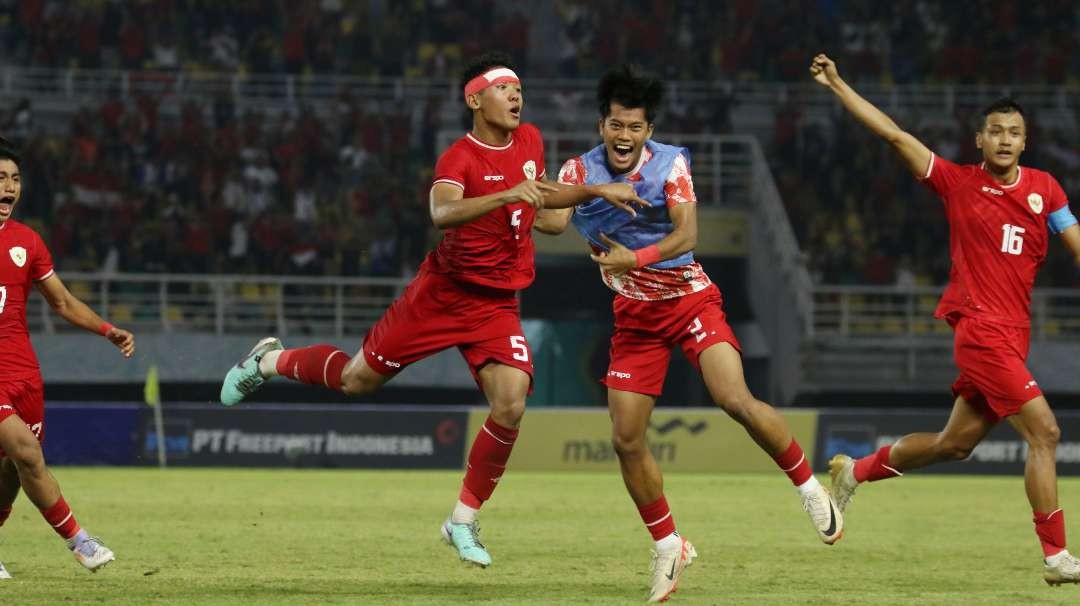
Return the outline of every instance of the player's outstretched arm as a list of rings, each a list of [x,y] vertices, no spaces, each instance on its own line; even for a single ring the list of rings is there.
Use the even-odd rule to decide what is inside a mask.
[[[111,342],[120,349],[125,358],[129,358],[133,355],[135,348],[134,335],[129,331],[112,326],[83,302],[71,294],[59,277],[55,273],[44,280],[37,282],[37,286],[54,311],[70,323],[84,329],[104,336]]]
[[[627,183],[587,184],[572,184],[559,183],[553,184],[558,190],[545,196],[545,208],[557,209],[570,208],[600,197],[610,204],[636,217],[635,207],[647,208],[650,204],[639,197],[633,187]]]
[[[889,143],[893,147],[912,173],[921,178],[926,175],[932,156],[931,151],[920,141],[902,129],[886,114],[862,97],[839,76],[835,63],[824,54],[819,54],[811,61],[810,72],[815,81],[829,89],[837,96],[846,110],[871,131]]]
[[[631,185],[624,183],[599,184],[589,185],[580,183],[552,182],[545,177],[542,181],[556,187],[557,191],[545,195],[544,209],[538,213],[534,226],[537,231],[551,235],[557,235],[563,232],[568,225],[575,206],[599,198],[635,217],[637,213],[635,207],[646,208],[650,205],[639,197]]]
[[[507,204],[523,201],[538,209],[544,208],[544,195],[557,190],[554,186],[545,182],[526,179],[511,189],[493,194],[465,199],[463,190],[455,185],[441,182],[434,185],[430,193],[430,215],[435,226],[440,229],[445,229],[459,226],[482,216],[495,209]]]

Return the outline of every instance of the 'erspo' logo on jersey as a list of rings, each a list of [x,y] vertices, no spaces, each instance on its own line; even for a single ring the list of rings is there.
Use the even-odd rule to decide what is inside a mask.
[[[987,186],[982,186],[982,191],[988,193],[999,196],[1005,195],[1003,191]]]
[[[382,363],[391,368],[401,368],[401,363],[385,359],[382,355],[378,355],[376,352],[372,351],[372,355],[376,356],[377,360]]]
[[[20,246],[16,246],[9,249],[9,254],[15,265],[21,268],[25,265],[26,259],[26,249]]]
[[[621,379],[629,379],[632,377],[631,373],[624,372],[613,370],[609,370],[608,375]]]
[[[484,180],[489,182],[494,181],[504,181],[504,175],[485,175],[483,178]]]
[[[1037,214],[1040,214],[1043,207],[1043,199],[1041,195],[1037,193],[1032,193],[1027,197],[1027,201],[1032,210]]]

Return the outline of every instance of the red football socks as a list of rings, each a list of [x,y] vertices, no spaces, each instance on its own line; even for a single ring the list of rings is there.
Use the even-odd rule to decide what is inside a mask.
[[[46,509],[40,510],[45,519],[62,538],[67,539],[71,539],[80,531],[80,527],[72,513],[70,508],[62,496],[61,496],[55,504]]]
[[[812,475],[812,471],[803,451],[797,441],[793,438],[789,446],[783,453],[773,458],[783,472],[784,471],[795,486],[799,486],[805,483]]]
[[[659,499],[650,504],[638,508],[640,515],[655,542],[661,539],[670,535],[676,531],[675,522],[665,497],[662,495]]]
[[[332,345],[321,344],[302,348],[283,350],[276,361],[276,370],[280,376],[307,384],[322,385],[337,391],[341,391],[341,378],[344,367],[351,359],[349,355]]]
[[[1045,557],[1049,557],[1061,552],[1066,548],[1064,513],[1060,508],[1050,513],[1033,512],[1033,518],[1036,533],[1039,538]]]
[[[460,498],[462,502],[470,507],[477,508],[490,497],[502,476],[520,430],[503,427],[494,422],[489,415],[478,434],[469,453],[467,469]]]
[[[517,430],[503,427],[489,417],[484,422],[484,426],[477,433],[472,447],[469,451],[469,466],[465,473],[464,484],[461,488],[461,502],[474,509],[480,508],[481,504],[490,498],[507,467],[507,462],[514,447],[514,443],[517,439]]]
[[[871,481],[871,482],[903,475],[901,471],[893,467],[889,466],[889,454],[891,450],[891,445],[887,445],[882,447],[874,453],[855,461],[853,473],[854,477],[857,482]]]

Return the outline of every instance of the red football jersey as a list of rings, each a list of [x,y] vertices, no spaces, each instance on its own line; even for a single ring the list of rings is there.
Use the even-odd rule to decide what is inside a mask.
[[[523,201],[505,205],[465,224],[445,230],[442,241],[424,262],[422,269],[450,276],[457,280],[505,290],[520,290],[531,284],[535,276],[534,245],[531,233],[537,211]],[[461,188],[465,199],[483,196],[511,189],[525,179],[541,179],[544,175],[544,148],[540,132],[533,124],[522,124],[512,133],[510,143],[497,147],[482,143],[470,133],[459,139],[439,157],[435,168],[434,183],[448,183]]]
[[[39,373],[39,365],[31,345],[26,317],[27,302],[33,282],[46,279],[54,273],[51,255],[41,237],[32,229],[12,219],[0,223],[0,381],[34,376]]]
[[[1019,167],[1016,183],[1006,185],[998,183],[979,165],[958,165],[933,154],[924,182],[943,199],[950,228],[950,255],[952,263],[949,282],[935,313],[939,318],[954,312],[1017,327],[1030,326],[1030,299],[1037,272],[1046,257],[1049,239],[1048,215],[1068,205],[1066,196],[1056,179],[1048,173],[1027,167]]]

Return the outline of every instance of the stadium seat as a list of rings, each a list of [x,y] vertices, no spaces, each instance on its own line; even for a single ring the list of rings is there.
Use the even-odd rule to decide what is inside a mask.
[[[96,299],[95,295],[88,282],[81,280],[76,280],[67,285],[69,291],[77,298],[84,302],[89,302]]]
[[[181,308],[176,305],[167,305],[165,315],[167,320],[171,323],[179,323],[184,321],[184,314]]]
[[[109,311],[109,317],[111,321],[118,324],[123,323],[130,323],[134,321],[134,314],[130,305],[124,304],[113,304]]]
[[[262,290],[258,284],[247,282],[240,285],[240,297],[242,301],[250,303],[257,303],[262,302],[263,298]]]

